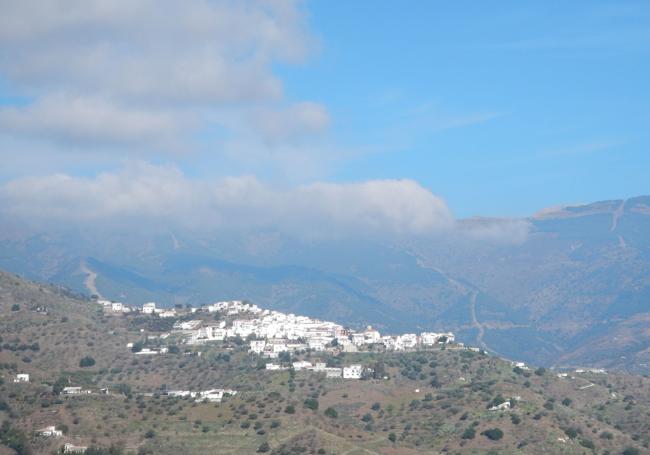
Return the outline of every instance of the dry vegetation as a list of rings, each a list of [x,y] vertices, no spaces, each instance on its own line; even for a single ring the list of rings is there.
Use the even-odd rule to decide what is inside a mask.
[[[126,343],[141,340],[148,332],[141,332],[142,322],[130,317],[112,317],[101,314],[95,304],[55,288],[27,282],[8,274],[0,274],[0,333],[2,337],[0,357],[0,420],[7,422],[0,431],[1,453],[55,453],[66,441],[103,448],[95,453],[174,454],[214,453],[225,454],[419,454],[423,453],[514,454],[619,454],[650,453],[650,379],[641,376],[584,374],[559,379],[554,372],[514,370],[508,362],[472,351],[451,349],[403,354],[347,354],[336,358],[305,353],[300,358],[322,359],[332,365],[358,362],[384,370],[389,379],[372,379],[357,381],[329,380],[310,372],[271,372],[260,369],[264,363],[237,344],[195,348],[158,356],[136,356],[126,348]],[[241,392],[221,403],[196,403],[189,399],[169,398],[161,393],[166,389],[205,389],[217,387],[232,388]],[[57,384],[79,385],[96,391],[107,387],[110,393],[63,397],[55,393]],[[63,439],[45,439],[34,435],[34,430],[54,423],[66,431]],[[489,406],[517,396],[513,409],[506,412],[488,411]],[[33,379],[27,384],[13,384],[16,372],[28,372]],[[96,363],[82,368],[79,361],[89,355]]]

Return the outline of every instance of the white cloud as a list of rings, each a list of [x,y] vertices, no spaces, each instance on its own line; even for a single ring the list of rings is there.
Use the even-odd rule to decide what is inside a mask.
[[[2,69],[17,83],[38,92],[53,85],[76,90],[80,88],[116,96],[134,96],[152,102],[210,103],[276,97],[281,94],[281,85],[272,73],[269,65],[273,60],[296,61],[308,53],[311,41],[306,32],[303,17],[294,2],[248,0],[240,2],[196,0],[179,1],[167,0],[55,0],[45,1],[25,0],[20,2],[2,1],[0,20],[0,40]]]
[[[258,109],[253,112],[250,117],[250,121],[253,127],[258,131],[266,142],[272,144],[300,139],[306,136],[323,132],[329,126],[330,118],[328,113],[325,107],[319,104],[311,102],[301,102],[289,106],[283,109]]]
[[[227,0],[23,0],[18,2],[0,0],[0,75],[9,81],[15,93],[24,96],[33,104],[3,108],[0,121],[4,134],[38,136],[40,140],[71,141],[93,144],[124,144],[123,155],[131,153],[134,146],[156,148],[163,142],[183,139],[187,117],[195,117],[198,128],[215,109],[223,117],[235,118],[238,132],[248,123],[246,134],[278,142],[321,131],[328,122],[327,111],[321,106],[310,103],[297,103],[273,115],[269,113],[285,104],[282,83],[273,72],[273,64],[280,62],[296,63],[304,60],[315,46],[306,26],[305,14],[298,2],[279,0],[245,0],[234,2]],[[267,112],[260,115],[259,128],[251,130],[246,111]],[[221,127],[233,127],[225,122]]]
[[[232,177],[208,181],[188,178],[176,168],[137,163],[116,173],[103,173],[94,178],[74,177],[62,174],[13,180],[0,187],[0,210],[6,216],[57,223],[139,223],[144,226],[152,222],[163,222],[173,226],[237,229],[244,228],[272,228],[299,235],[315,235],[424,234],[450,228],[454,218],[443,200],[412,180],[377,180],[358,183],[315,183],[294,188],[271,187],[252,177]]]
[[[520,244],[526,241],[531,228],[530,222],[526,219],[510,218],[493,218],[477,217],[459,221],[457,224],[457,233],[463,237],[480,241],[484,241],[503,244]]]
[[[158,143],[163,146],[174,138],[183,127],[189,128],[191,124],[188,117],[157,110],[146,110],[123,108],[100,98],[86,98],[72,97],[61,94],[42,98],[32,105],[21,107],[6,107],[0,109],[0,129],[10,133],[26,135],[38,138],[44,136],[66,143],[97,144],[118,144]]]

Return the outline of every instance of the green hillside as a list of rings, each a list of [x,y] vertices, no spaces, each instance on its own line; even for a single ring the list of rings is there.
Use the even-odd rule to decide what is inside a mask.
[[[181,346],[173,335],[162,343],[178,347],[163,355],[138,356],[125,347],[127,343],[141,341],[169,328],[169,323],[149,316],[104,316],[99,305],[54,287],[28,282],[8,273],[0,273],[0,331],[2,338],[0,357],[1,443],[0,453],[56,453],[66,442],[105,449],[97,453],[174,454],[251,454],[255,452],[281,454],[455,454],[619,454],[650,453],[650,378],[620,374],[572,373],[567,378],[545,369],[522,370],[501,359],[452,345],[444,349],[407,353],[350,353],[333,357],[306,352],[297,358],[324,361],[331,365],[358,363],[374,368],[376,374],[364,380],[329,379],[312,372],[263,370],[264,360],[247,352],[247,346],[236,342],[197,347]],[[174,398],[164,395],[165,390],[204,390],[212,388],[230,388],[240,392],[220,403],[198,403],[189,398]],[[66,431],[62,439],[39,437],[33,432],[50,424]],[[57,395],[62,386],[79,386],[93,393],[74,396]],[[508,400],[514,405],[510,411],[491,411],[487,408]],[[16,373],[29,373],[30,383],[13,383]]]

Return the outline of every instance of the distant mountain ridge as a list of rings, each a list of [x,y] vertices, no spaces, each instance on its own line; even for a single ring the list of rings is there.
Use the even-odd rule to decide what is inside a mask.
[[[60,283],[88,294],[88,270],[95,273],[93,284],[104,297],[138,303],[154,300],[164,304],[205,303],[220,299],[243,298],[271,308],[335,320],[354,326],[372,324],[384,331],[454,330],[467,344],[480,345],[506,357],[546,365],[588,365],[650,373],[650,195],[547,210],[525,219],[506,221],[517,226],[517,237],[524,225],[528,233],[510,242],[463,235],[463,226],[482,227],[488,232],[503,221],[481,218],[459,222],[459,232],[446,236],[406,239],[394,242],[365,239],[294,240],[278,233],[245,233],[227,238],[218,234],[113,232],[83,229],[0,237],[0,267],[34,279]]]

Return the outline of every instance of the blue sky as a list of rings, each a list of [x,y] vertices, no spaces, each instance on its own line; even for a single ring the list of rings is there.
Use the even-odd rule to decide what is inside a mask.
[[[311,25],[320,40],[320,51],[306,65],[280,68],[289,97],[314,99],[327,105],[332,113],[334,131],[339,141],[374,151],[338,166],[332,177],[338,180],[402,177],[411,177],[447,199],[457,215],[524,215],[549,205],[649,194],[650,144],[650,4],[642,2],[421,2],[405,7],[392,2],[339,2],[315,1],[308,4]]]
[[[143,213],[175,219],[189,207],[222,222],[234,218],[250,220],[291,220],[291,226],[309,216],[305,229],[331,222],[353,231],[390,225],[392,232],[426,232],[453,224],[455,218],[473,216],[524,216],[550,206],[649,194],[650,144],[650,3],[641,1],[509,2],[399,2],[313,0],[304,2],[163,0],[155,7],[147,1],[89,0],[73,11],[54,1],[27,0],[8,4],[0,19],[0,159],[0,213],[25,216],[46,215],[66,219],[83,213],[101,220]]]

